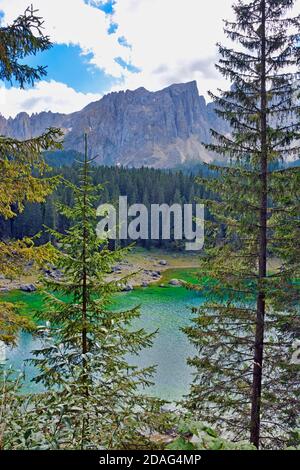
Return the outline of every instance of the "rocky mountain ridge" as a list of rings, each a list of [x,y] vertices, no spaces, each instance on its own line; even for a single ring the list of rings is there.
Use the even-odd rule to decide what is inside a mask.
[[[228,133],[228,125],[215,115],[213,103],[206,104],[204,97],[199,96],[197,85],[194,81],[188,83],[176,84],[156,92],[149,92],[144,88],[140,88],[134,91],[125,91],[109,93],[98,101],[91,103],[79,112],[68,114],[45,112],[29,116],[26,112],[21,113],[14,118],[6,119],[0,115],[0,134],[23,140],[39,135],[50,127],[59,127],[63,129],[65,134],[64,149],[69,150],[83,151],[83,133],[88,129],[89,137],[89,151],[91,155],[96,156],[98,164],[115,165],[122,165],[132,167],[148,166],[158,168],[170,168],[189,161],[209,161],[213,158],[202,144],[210,142],[210,127],[224,133]]]

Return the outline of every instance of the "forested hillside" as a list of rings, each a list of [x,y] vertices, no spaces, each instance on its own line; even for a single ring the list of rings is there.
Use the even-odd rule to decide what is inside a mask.
[[[102,185],[103,189],[99,191],[99,197],[98,204],[105,203],[117,205],[119,196],[127,196],[129,205],[136,203],[143,204],[150,209],[150,204],[160,204],[165,203],[169,205],[176,203],[184,204],[195,203],[197,199],[204,196],[202,187],[195,182],[195,175],[190,171],[166,171],[147,168],[135,169],[128,169],[120,167],[96,166],[93,173],[93,183]],[[33,236],[39,232],[43,232],[39,242],[48,241],[50,235],[43,230],[45,226],[64,232],[69,226],[69,222],[59,214],[58,203],[73,205],[73,199],[72,192],[68,186],[60,184],[54,192],[44,203],[27,203],[24,212],[14,219],[8,220],[0,219],[0,234],[2,239],[13,238],[20,239],[27,236]],[[70,166],[57,167],[51,170],[51,176],[58,175],[75,184],[79,184],[78,164],[75,162]],[[138,243],[147,248],[154,246],[169,248],[180,248],[185,244],[169,240],[140,240]],[[76,157],[80,159],[80,154],[66,153],[58,154],[57,158],[48,156],[48,160],[58,165],[60,161],[68,162]],[[204,174],[206,169],[202,166],[197,169],[197,174]]]

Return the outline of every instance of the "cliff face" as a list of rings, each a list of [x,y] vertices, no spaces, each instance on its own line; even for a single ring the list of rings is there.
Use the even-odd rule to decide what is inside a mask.
[[[201,143],[210,141],[210,128],[214,127],[218,131],[227,132],[227,125],[217,117],[211,104],[206,105],[204,98],[199,96],[196,81],[184,84],[174,85],[157,92],[150,92],[143,88],[132,91],[113,93],[106,95],[99,101],[90,104],[81,111],[68,115],[45,112],[29,116],[25,113],[21,113],[14,119],[6,120],[0,116],[0,134],[21,139],[25,139],[39,135],[49,127],[62,127],[65,133],[65,150],[83,151],[83,132],[88,129],[89,135],[89,150],[92,155],[97,155],[97,163],[111,165],[120,164],[134,167],[149,166],[160,168],[172,167],[189,160],[208,161],[212,158]]]

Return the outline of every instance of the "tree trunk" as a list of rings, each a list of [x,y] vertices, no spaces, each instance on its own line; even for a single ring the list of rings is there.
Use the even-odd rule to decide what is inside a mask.
[[[260,116],[261,132],[260,185],[261,189],[260,210],[259,256],[259,291],[257,297],[257,309],[253,372],[252,394],[251,407],[251,429],[250,440],[258,449],[260,445],[260,426],[261,404],[263,365],[264,341],[265,313],[265,302],[264,283],[267,273],[267,211],[268,207],[267,194],[268,183],[267,179],[268,159],[267,134],[267,104],[266,81],[266,0],[261,0],[261,12],[262,16],[261,29],[261,90],[260,95],[261,103]]]
[[[82,332],[82,353],[86,354],[88,350],[87,343],[87,330],[86,326],[87,316],[87,283],[86,260],[86,245],[87,241],[86,218],[86,212],[87,206],[86,196],[87,174],[87,136],[85,133],[85,151],[84,174],[84,180],[83,185],[84,185],[83,208],[83,251],[82,255],[83,271],[82,302],[82,321],[83,325]]]
[[[87,188],[87,136],[85,133],[85,157],[84,164],[83,187],[84,191],[83,200],[83,233],[82,262],[83,266],[82,277],[82,354],[84,355],[88,352],[87,335],[87,306],[88,302],[87,283],[87,271],[86,267],[87,249],[87,231],[86,227],[87,193],[86,194]],[[83,403],[84,413],[82,422],[81,439],[81,450],[85,449],[86,433],[86,428],[88,423],[88,419],[85,415],[85,403]],[[89,395],[88,383],[88,379],[87,362],[85,358],[83,360],[83,378],[84,392],[87,400]]]

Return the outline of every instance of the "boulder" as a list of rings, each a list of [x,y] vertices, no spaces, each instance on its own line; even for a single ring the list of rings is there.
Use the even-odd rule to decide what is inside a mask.
[[[26,267],[30,268],[31,267],[34,265],[34,261],[33,260],[29,260],[26,264]]]
[[[160,277],[160,272],[158,272],[154,271],[154,273],[153,271],[151,275],[153,276],[151,277],[158,278]]]
[[[60,280],[62,277],[62,272],[58,270],[56,270],[52,272],[51,271],[50,276],[55,280]]]
[[[165,260],[160,260],[159,263],[160,265],[165,266],[167,265],[167,261]]]
[[[35,285],[33,284],[25,284],[27,285],[22,285],[20,286],[20,290],[24,292],[35,292],[37,289]]]
[[[133,290],[133,286],[131,285],[127,285],[123,287],[122,291],[127,292],[131,291]]]
[[[174,286],[180,286],[182,284],[180,280],[176,279],[173,279],[169,281],[169,285]]]
[[[122,271],[122,267],[119,265],[115,265],[117,266],[112,267],[112,272],[119,273]]]

